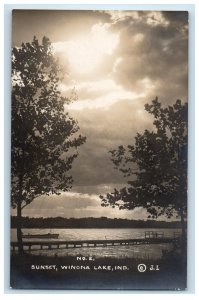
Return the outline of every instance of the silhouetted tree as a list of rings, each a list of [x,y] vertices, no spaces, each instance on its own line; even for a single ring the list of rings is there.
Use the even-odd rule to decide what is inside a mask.
[[[122,172],[124,176],[129,178],[127,186],[119,190],[115,189],[115,191],[104,196],[99,196],[102,200],[102,206],[117,206],[121,209],[134,209],[137,207],[143,207],[148,211],[149,217],[156,218],[162,215],[166,215],[169,218],[174,215],[180,216],[183,236],[185,239],[185,219],[187,215],[187,120],[188,116],[187,107],[187,103],[183,104],[178,99],[175,104],[164,108],[157,98],[150,104],[146,104],[145,109],[148,113],[152,114],[154,118],[154,128],[152,131],[146,130],[142,133],[137,133],[135,137],[135,141],[133,145],[129,145],[125,148],[124,146],[119,146],[118,149],[110,151],[115,168]]]
[[[66,112],[66,106],[71,100],[61,96],[59,86],[63,73],[53,52],[51,44],[48,38],[44,37],[40,45],[38,41],[35,37],[31,43],[26,43],[12,49],[12,131],[11,184],[12,188],[11,195],[11,201],[12,207],[17,209],[18,224],[17,229],[17,235],[19,246],[19,252],[22,252],[22,242],[21,221],[22,209],[30,203],[37,197],[44,194],[58,194],[62,191],[68,191],[72,186],[73,180],[69,173],[74,159],[78,156],[77,148],[85,142],[85,137],[78,134],[79,128],[76,121]]]

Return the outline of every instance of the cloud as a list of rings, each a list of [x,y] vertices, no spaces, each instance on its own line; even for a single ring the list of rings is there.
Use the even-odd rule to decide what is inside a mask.
[[[110,18],[113,24],[116,23],[117,23],[122,20],[130,18],[135,20],[139,19],[139,13],[138,11],[126,10],[108,10],[104,11],[109,15],[110,15]]]
[[[177,26],[182,28],[183,27],[187,29],[188,23],[188,12],[186,11],[180,11],[182,12],[174,11],[162,11],[161,13],[164,18],[168,21],[170,26]]]
[[[70,104],[70,105],[66,107],[71,110],[93,109],[99,108],[108,109],[115,103],[127,99],[133,101],[133,100],[144,96],[143,94],[138,94],[131,91],[126,90],[121,86],[117,84],[111,79],[104,79],[106,80],[101,80],[97,82],[92,82],[92,81],[87,84],[87,86],[84,84],[83,86],[86,91],[86,94],[91,97],[87,98],[82,99],[84,100],[79,100]],[[77,92],[81,95],[85,92],[81,90],[81,86],[80,84],[80,89],[77,89]],[[96,96],[99,95],[101,96]]]
[[[66,193],[62,193],[61,195],[41,196],[36,199],[28,206],[23,210],[23,216],[36,217],[57,217],[59,216],[67,218],[76,218],[95,217],[97,218],[102,216],[112,218],[117,218],[140,219],[148,217],[146,213],[141,207],[133,211],[114,209],[110,207],[101,207],[101,201],[98,195],[92,194],[73,192],[68,192]],[[106,191],[111,189],[110,185],[109,187],[105,188]],[[16,211],[14,209],[12,215],[16,215]]]
[[[125,18],[112,25],[112,30],[120,30],[120,43],[118,46],[117,56],[121,58],[120,61],[114,69],[113,77],[116,82],[122,84],[124,88],[131,90],[138,93],[143,93],[147,96],[153,97],[157,95],[166,102],[173,102],[178,98],[187,99],[187,76],[188,56],[187,52],[188,48],[187,32],[183,29],[188,25],[185,18],[182,26],[181,18],[182,20],[185,13],[177,12],[175,14],[169,13],[165,15],[160,12],[156,13],[152,12],[150,14],[145,12],[139,12],[140,17],[135,19],[132,26],[132,18]],[[157,20],[154,27],[147,21],[150,18]],[[147,88],[143,83],[147,79],[150,83]],[[174,20],[176,20],[174,25]]]
[[[106,13],[110,15],[110,18],[112,22],[112,24],[123,24],[123,22],[129,22],[131,26],[137,23],[145,24],[150,26],[153,27],[158,26],[160,25],[165,27],[169,25],[171,23],[170,22],[166,16],[161,12],[163,11],[143,11],[123,10],[119,11],[115,10],[113,11],[106,11]]]
[[[63,192],[62,191],[60,195],[51,195],[49,196],[43,195],[34,200],[23,212],[28,211],[35,208],[40,210],[44,210],[47,208],[50,210],[56,209],[58,211],[74,209],[76,208],[81,209],[86,209],[91,206],[94,207],[99,205],[99,199],[98,195],[94,194],[82,193],[71,191],[67,192]]]
[[[147,101],[144,97],[143,99],[135,99],[135,101],[128,100],[124,101],[124,100],[118,102],[111,106],[109,110],[100,109],[98,108],[90,110],[86,109],[71,111],[72,116],[77,120],[82,132],[87,136],[87,140],[86,144],[82,146],[79,152],[79,156],[73,165],[71,172],[73,176],[75,185],[92,185],[116,183],[118,184],[126,182],[125,180],[120,172],[114,169],[114,166],[110,159],[111,158],[109,150],[117,148],[120,145],[126,145],[134,143],[134,137],[137,132],[143,132],[145,128],[152,129],[152,116],[142,109]]]

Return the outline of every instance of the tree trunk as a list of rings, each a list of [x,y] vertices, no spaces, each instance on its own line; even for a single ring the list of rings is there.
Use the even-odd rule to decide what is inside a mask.
[[[22,202],[18,201],[17,206],[17,232],[18,248],[18,252],[19,254],[23,254],[24,253],[23,248],[22,231],[22,214],[21,203]]]
[[[23,180],[24,162],[24,144],[22,147],[22,158],[21,167],[21,171],[19,175],[19,191],[17,205],[17,232],[18,248],[18,252],[20,255],[24,253],[23,248],[22,231],[22,198],[23,184]]]
[[[185,257],[186,255],[187,247],[187,243],[186,228],[185,224],[184,215],[183,209],[181,206],[180,211],[181,223],[182,235],[182,239],[181,243],[182,249],[182,253]]]
[[[185,224],[183,210],[181,213],[181,222],[182,236],[183,239],[186,240],[186,229]]]

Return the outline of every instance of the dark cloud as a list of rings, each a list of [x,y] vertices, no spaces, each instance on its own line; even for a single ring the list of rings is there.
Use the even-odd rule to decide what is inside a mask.
[[[178,98],[182,98],[183,100],[187,100],[187,88],[188,80],[187,76],[188,56],[188,36],[182,32],[181,27],[171,26],[163,24],[156,24],[156,26],[152,26],[138,19],[131,27],[129,19],[120,22],[120,29],[122,25],[122,30],[120,30],[120,44],[118,48],[118,54],[122,59],[118,65],[115,72],[114,77],[116,81],[121,83],[127,88],[134,91],[139,91],[146,88],[142,82],[146,78],[150,80],[149,95],[152,96],[157,95],[162,99],[173,102]],[[181,15],[181,11],[174,14],[170,13],[167,14],[172,20],[174,15],[176,16]],[[175,18],[179,25],[182,18]]]
[[[72,171],[75,185],[91,185],[119,183],[125,183],[125,180],[120,172],[114,169],[114,166],[110,159],[110,155],[109,151],[116,148],[120,145],[126,145],[134,143],[134,137],[137,132],[143,132],[145,128],[152,128],[152,118],[147,112],[143,110],[144,105],[147,101],[144,99],[138,99],[133,101],[121,101],[111,106],[108,110],[100,109],[94,109],[90,110],[86,109],[78,111],[71,112],[73,116],[77,119],[82,132],[87,136],[87,142],[79,151],[79,157],[74,163]]]
[[[89,31],[92,25],[98,22],[109,22],[110,17],[107,13],[103,12],[88,10],[13,10],[12,27],[13,46],[20,46],[22,42],[27,41],[32,41],[34,34],[41,40],[43,36],[47,36],[52,42],[61,41],[65,41],[71,38],[78,33],[85,32],[85,34]]]
[[[186,11],[163,11],[162,14],[165,19],[169,21],[170,25],[187,26],[188,24],[188,12]]]

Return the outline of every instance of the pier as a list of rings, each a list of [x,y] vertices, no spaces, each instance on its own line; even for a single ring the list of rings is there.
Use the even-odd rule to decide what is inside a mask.
[[[51,241],[40,241],[42,240],[34,241],[23,241],[23,247],[24,251],[39,250],[46,250],[46,249],[50,250],[57,249],[80,248],[85,247],[89,248],[93,247],[97,247],[120,246],[124,246],[128,245],[130,246],[137,245],[152,244],[173,243],[177,242],[179,239],[179,235],[177,238],[175,235],[172,237],[165,237],[164,234],[156,232],[156,233],[148,231],[149,232],[145,232],[145,236],[144,238],[132,239],[115,239],[109,240],[105,239],[101,240],[82,240],[68,241],[70,240],[65,241],[61,240]],[[13,251],[18,250],[18,242],[11,242],[11,247]]]

